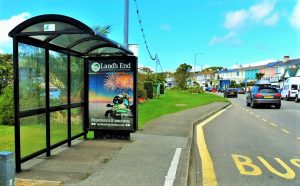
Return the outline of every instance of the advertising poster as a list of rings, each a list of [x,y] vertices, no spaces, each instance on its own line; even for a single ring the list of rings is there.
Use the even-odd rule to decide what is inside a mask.
[[[90,60],[89,63],[89,129],[117,130],[132,131],[136,129],[136,110],[135,95],[136,59],[135,57],[122,57],[118,58],[102,58],[95,60]]]

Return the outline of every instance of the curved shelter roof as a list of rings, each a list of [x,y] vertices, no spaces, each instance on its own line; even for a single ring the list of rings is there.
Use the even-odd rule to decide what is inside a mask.
[[[18,38],[18,41],[22,42],[31,43],[35,45],[39,45],[43,46],[46,44],[51,48],[55,48],[63,51],[68,52],[82,56],[109,55],[126,55],[133,54],[132,52],[118,43],[97,32],[78,20],[66,16],[54,14],[45,14],[47,15],[42,15],[31,18],[23,22],[17,26],[9,32],[9,36]]]

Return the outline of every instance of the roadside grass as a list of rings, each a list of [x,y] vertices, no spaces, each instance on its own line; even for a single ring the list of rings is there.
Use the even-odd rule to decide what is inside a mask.
[[[8,126],[0,125],[0,151],[14,151],[14,126]]]
[[[138,122],[139,128],[143,128],[146,122],[158,117],[168,114],[173,113],[184,110],[211,103],[216,102],[228,102],[228,100],[222,97],[209,93],[193,94],[189,94],[184,91],[167,90],[164,94],[160,96],[160,99],[156,99],[150,100],[141,104],[139,104],[138,109]]]
[[[151,120],[164,115],[172,113],[215,102],[228,102],[228,100],[222,97],[208,93],[194,94],[189,94],[183,91],[179,91],[167,90],[164,94],[160,96],[160,99],[154,99],[147,101],[143,103],[138,105],[138,122],[139,128],[143,128],[146,123]],[[21,156],[24,157],[32,153],[45,148],[46,146],[46,142],[45,125],[40,123],[37,118],[28,118],[28,120],[25,125],[21,125]],[[14,151],[14,126],[8,126],[0,125],[0,151]],[[67,137],[67,125],[59,123],[54,122],[51,126],[51,145],[68,138]],[[79,123],[78,124],[74,123],[76,124],[72,124],[72,136],[79,134],[82,130]],[[91,130],[88,134],[88,138],[93,138],[94,133]]]
[[[21,125],[20,129],[21,135],[20,133],[21,143],[21,157],[24,157],[30,154],[43,149],[46,147],[46,130],[44,124],[27,124],[25,125]],[[14,146],[14,126],[8,126],[0,125],[0,151],[15,151]],[[67,125],[61,124],[53,124],[51,127],[51,145],[63,140],[67,139]],[[82,130],[80,125],[72,125],[72,136],[79,134]]]

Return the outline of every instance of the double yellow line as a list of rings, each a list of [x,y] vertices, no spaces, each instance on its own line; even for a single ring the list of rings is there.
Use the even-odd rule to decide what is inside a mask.
[[[197,143],[199,152],[201,159],[202,170],[203,184],[205,186],[217,186],[217,181],[214,168],[213,163],[206,144],[203,130],[203,126],[205,125],[214,119],[226,110],[227,109],[223,109],[211,117],[205,120],[196,126],[197,138]],[[231,107],[230,105],[228,108]]]

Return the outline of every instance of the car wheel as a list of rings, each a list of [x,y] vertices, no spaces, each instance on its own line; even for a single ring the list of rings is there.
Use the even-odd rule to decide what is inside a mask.
[[[256,105],[252,99],[251,104],[252,109],[253,108],[256,108]]]
[[[281,105],[282,104],[277,104],[276,106],[275,104],[275,109],[280,109]]]
[[[299,103],[298,95],[296,95],[295,100],[296,103]]]

